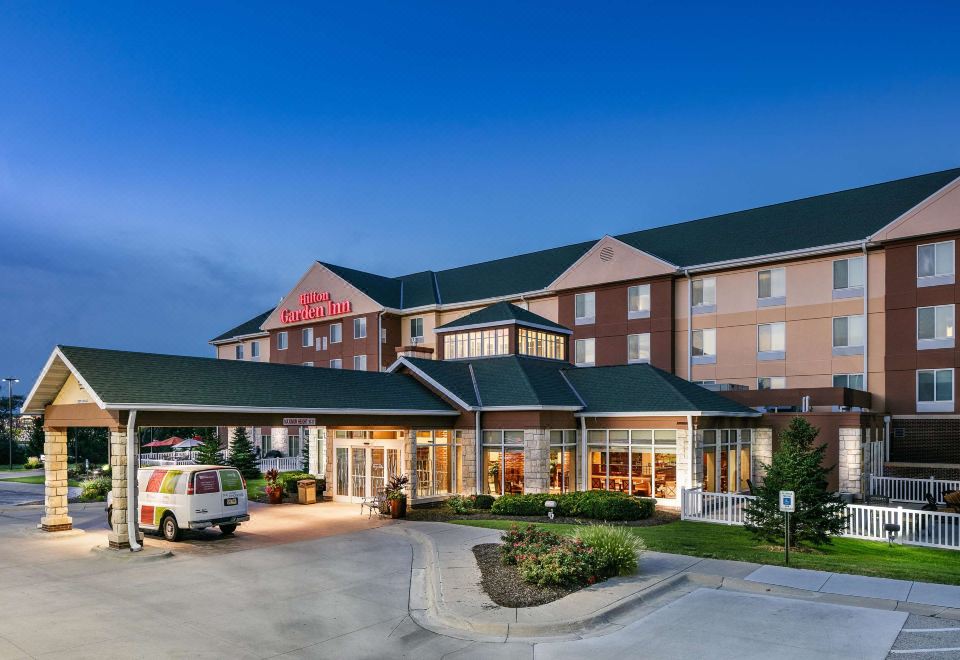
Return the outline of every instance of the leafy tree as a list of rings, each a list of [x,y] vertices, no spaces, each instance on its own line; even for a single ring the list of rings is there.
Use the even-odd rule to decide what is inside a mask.
[[[770,465],[764,465],[766,475],[761,486],[756,489],[757,497],[746,505],[747,527],[758,539],[776,543],[784,539],[784,514],[779,511],[779,490],[794,490],[796,501],[796,511],[790,515],[790,534],[791,546],[796,546],[803,542],[819,545],[831,543],[831,535],[841,534],[845,524],[845,506],[838,496],[828,491],[828,475],[836,466],[824,466],[825,444],[813,446],[819,430],[802,417],[796,416],[780,434],[780,445],[774,454]]]
[[[109,430],[104,428],[70,427],[67,431],[68,453],[69,462],[83,463],[86,459],[90,461],[91,465],[101,465],[109,461]]]
[[[220,447],[219,439],[214,434],[204,439],[202,444],[197,449],[197,463],[202,464],[208,464],[215,465],[220,463],[221,459],[219,455]]]
[[[227,464],[238,469],[245,478],[252,479],[260,478],[261,474],[258,463],[254,455],[253,449],[244,427],[236,427],[234,431],[230,453]]]
[[[43,429],[43,416],[39,416],[34,418],[27,440],[27,456],[40,457],[44,452],[44,447],[45,437]]]

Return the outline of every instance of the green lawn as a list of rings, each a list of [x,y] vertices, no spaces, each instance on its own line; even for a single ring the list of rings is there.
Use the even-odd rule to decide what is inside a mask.
[[[248,500],[253,500],[256,498],[265,494],[265,479],[261,477],[257,479],[248,479],[246,480]]]
[[[42,484],[46,481],[44,475],[33,475],[35,476],[14,477],[0,480],[1,481],[35,484]],[[72,487],[80,487],[80,482],[72,479],[68,480],[68,485]]]
[[[889,546],[884,543],[842,538],[837,538],[831,545],[802,552],[791,552],[790,565],[794,567],[845,573],[949,584],[960,584],[960,555],[955,551],[904,545]],[[627,527],[630,531],[643,539],[650,550],[710,558],[739,560],[772,565],[783,565],[783,549],[757,542],[744,528],[706,523],[680,521],[662,525],[647,527]],[[514,523],[503,520],[453,520],[452,523],[495,529],[507,529]],[[537,525],[561,533],[571,533],[576,525],[544,523]]]

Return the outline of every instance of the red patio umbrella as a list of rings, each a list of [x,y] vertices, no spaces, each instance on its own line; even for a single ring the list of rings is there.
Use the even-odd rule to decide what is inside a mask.
[[[182,438],[175,436],[164,440],[158,440],[147,443],[142,446],[147,447],[169,447],[184,442]]]

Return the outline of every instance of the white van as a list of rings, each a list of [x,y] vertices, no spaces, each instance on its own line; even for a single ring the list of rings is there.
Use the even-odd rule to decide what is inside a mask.
[[[177,541],[181,537],[181,529],[202,529],[218,525],[222,534],[231,535],[240,523],[249,520],[246,486],[245,481],[235,468],[211,465],[152,466],[138,470],[138,518],[141,529],[161,532],[168,541]],[[107,497],[107,518],[109,526],[112,512],[112,496]]]

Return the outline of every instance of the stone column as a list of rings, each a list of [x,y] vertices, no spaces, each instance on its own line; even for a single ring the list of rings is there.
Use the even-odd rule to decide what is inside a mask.
[[[461,494],[471,494],[478,493],[476,481],[476,433],[474,429],[457,431],[460,435],[462,463],[458,466],[461,488]]]
[[[544,429],[525,429],[524,434],[524,493],[549,493],[550,448],[548,431]]]
[[[416,429],[405,429],[406,440],[404,449],[405,453],[405,463],[404,468],[409,479],[408,492],[408,502],[413,503],[416,499],[417,482],[416,463]]]
[[[677,451],[676,458],[676,497],[680,498],[680,488],[692,488],[693,480],[693,476],[696,470],[694,462],[698,452],[695,446],[692,451],[692,454],[689,440],[689,433],[686,427],[677,429],[676,434]]]
[[[862,494],[861,482],[863,457],[862,432],[859,427],[845,427],[839,429],[838,488],[840,492],[854,493],[858,495]]]
[[[326,439],[327,435],[326,431],[326,427],[316,426],[307,427],[307,440],[309,473],[313,475],[319,475],[323,474],[322,470],[325,469],[327,448]]]
[[[271,450],[276,450],[281,452],[285,456],[287,455],[288,445],[288,432],[287,427],[273,427],[271,430]]]
[[[68,514],[67,435],[66,429],[45,429],[44,453],[45,457],[44,467],[45,473],[45,514],[41,519],[42,530],[50,532],[65,531],[72,529],[72,519]]]
[[[109,547],[116,549],[129,549],[128,518],[129,513],[128,504],[128,487],[136,488],[137,484],[128,485],[127,474],[127,434],[125,429],[110,432],[110,458],[112,489],[112,511],[111,522],[112,528],[108,535]],[[142,532],[138,532],[138,539],[142,541]]]
[[[772,461],[773,451],[773,430],[770,428],[759,428],[754,430],[751,455],[752,469],[752,479],[756,482],[762,481],[765,476],[765,471],[760,464],[765,464],[769,465]]]

